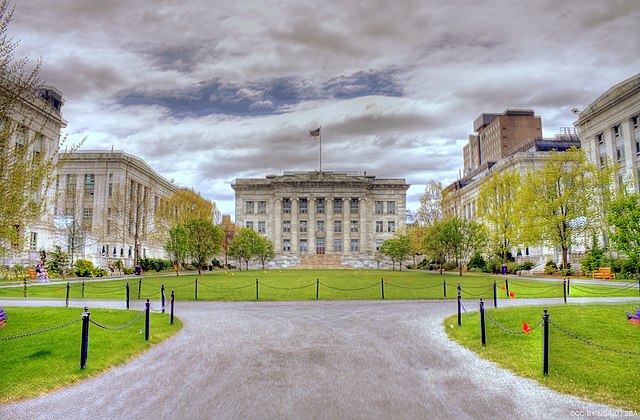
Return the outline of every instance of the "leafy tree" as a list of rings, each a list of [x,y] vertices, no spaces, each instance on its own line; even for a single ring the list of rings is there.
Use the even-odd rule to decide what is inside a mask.
[[[201,270],[213,256],[219,254],[221,250],[221,246],[223,235],[222,229],[218,226],[214,225],[211,221],[202,219],[195,219],[186,223],[184,227],[187,233],[188,254],[191,259],[198,267],[198,274],[201,274]]]
[[[7,1],[3,0],[0,4],[0,176],[2,180],[0,186],[0,257],[22,250],[24,241],[24,227],[38,222],[45,212],[47,199],[54,177],[55,170],[61,163],[56,157],[60,145],[59,138],[54,138],[52,142],[45,137],[44,133],[51,132],[54,137],[64,123],[57,111],[59,104],[47,103],[40,95],[44,87],[43,81],[40,75],[40,64],[39,60],[30,70],[29,58],[15,58],[15,51],[18,44],[7,33],[14,14]]]
[[[50,258],[48,264],[48,270],[53,273],[63,275],[69,266],[70,262],[68,254],[62,250],[62,249],[59,245],[55,245],[54,250],[49,253]]]
[[[540,168],[531,170],[526,173],[519,200],[520,217],[523,222],[522,241],[536,244],[562,247],[562,268],[568,268],[568,250],[580,235],[592,229],[601,222],[601,213],[599,209],[601,197],[600,193],[610,182],[614,167],[612,166],[599,169],[588,160],[584,150],[573,148],[563,152],[551,152],[549,157]]]
[[[393,236],[394,237],[383,242],[380,248],[379,253],[391,259],[393,269],[394,271],[396,262],[399,263],[399,269],[402,270],[402,262],[408,258],[413,252],[411,241],[411,237],[407,234],[401,234]]]
[[[452,218],[444,222],[445,226],[444,231],[445,240],[448,244],[448,248],[458,264],[460,277],[462,274],[462,267],[470,260],[472,255],[477,252],[483,252],[487,244],[487,235],[483,225],[466,219]]]
[[[255,252],[255,256],[261,261],[263,271],[265,268],[265,263],[275,257],[274,245],[268,238],[258,235],[259,237],[256,248]]]
[[[248,264],[250,260],[256,256],[258,243],[260,240],[260,236],[253,229],[244,227],[240,229],[233,239],[229,246],[229,256],[236,258],[240,261],[240,268],[243,261],[245,262],[246,268],[248,271]]]
[[[636,266],[640,261],[640,195],[636,193],[632,194],[622,195],[612,201],[608,204],[606,220],[611,229],[610,236],[612,247],[617,251],[627,256]]]
[[[187,257],[189,253],[189,239],[187,229],[182,224],[169,230],[168,238],[165,243],[164,247],[175,269],[176,275],[179,275],[179,271],[180,267],[184,266]]]
[[[198,219],[209,220],[213,222],[219,213],[215,203],[204,198],[194,190],[186,188],[179,188],[156,208],[154,216],[156,228],[152,234],[159,239],[164,241],[170,229],[180,225],[184,225],[191,220]]]
[[[442,219],[442,209],[441,205],[442,201],[442,193],[443,187],[439,180],[430,180],[426,183],[424,192],[420,199],[420,206],[416,212],[415,217],[417,223],[423,226],[428,226],[432,225],[441,219]]]
[[[237,232],[239,227],[232,223],[230,217],[226,216],[222,218],[221,226],[223,230],[224,234],[222,245],[222,250],[224,254],[225,258],[225,267],[229,266],[228,265],[229,247]]]
[[[423,239],[427,232],[428,227],[416,224],[412,224],[407,230],[411,243],[411,251],[413,255],[413,262],[414,268],[416,265],[416,257],[423,254],[422,249],[422,243]]]
[[[520,174],[514,170],[507,170],[495,174],[485,179],[480,187],[478,199],[478,214],[489,228],[491,238],[495,248],[501,255],[503,263],[507,263],[507,255],[511,246],[516,240],[519,215],[517,209],[517,201],[521,184]]]
[[[441,275],[443,271],[443,264],[446,260],[446,257],[449,252],[450,244],[446,239],[446,236],[444,230],[444,223],[440,222],[436,222],[435,224],[428,226],[425,234],[423,237],[421,244],[421,250],[423,254],[429,256],[439,267]]]

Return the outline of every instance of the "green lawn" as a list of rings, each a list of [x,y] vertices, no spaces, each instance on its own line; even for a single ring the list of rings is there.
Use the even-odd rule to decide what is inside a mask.
[[[38,334],[8,340],[3,338],[34,332],[80,319],[83,311],[79,308],[21,307],[3,307],[8,316],[8,324],[0,330],[0,363],[1,369],[0,404],[32,397],[61,388],[105,371],[112,367],[126,362],[150,347],[174,335],[181,327],[181,321],[174,317],[174,324],[170,325],[169,314],[150,313],[150,341],[144,341],[144,314],[130,327],[118,331],[105,330],[91,323],[89,327],[89,342],[86,369],[80,369],[80,354],[82,322],[76,322],[67,326]],[[89,314],[91,319],[105,326],[114,327],[121,326],[133,320],[141,312],[137,311],[92,309]]]
[[[528,334],[507,334],[486,317],[486,347],[482,347],[479,316],[463,315],[461,328],[457,326],[457,315],[447,318],[444,323],[446,330],[451,338],[489,360],[524,377],[532,378],[548,388],[628,410],[640,411],[640,326],[628,322],[624,310],[633,311],[638,302],[622,304],[596,304],[582,305],[572,304],[549,307],[550,321],[588,341],[605,347],[636,353],[625,354],[598,347],[569,336],[553,325],[549,328],[549,376],[542,375],[542,327],[538,327]],[[488,309],[487,313],[493,317],[497,323],[512,331],[522,331],[523,321],[533,328],[542,320],[543,306]]]
[[[125,282],[130,282],[130,299],[137,299],[139,287],[141,299],[149,298],[156,299],[160,296],[161,285],[165,284],[165,294],[168,299],[173,289],[177,300],[195,300],[195,280],[198,279],[198,300],[256,301],[256,278],[258,282],[258,300],[316,300],[316,285],[319,300],[354,300],[381,299],[384,285],[384,299],[443,299],[446,281],[447,299],[455,299],[457,294],[456,285],[461,283],[463,299],[493,298],[493,281],[497,282],[498,299],[507,299],[505,279],[509,279],[509,291],[515,299],[537,297],[563,297],[562,282],[550,282],[526,280],[515,277],[505,277],[466,273],[461,277],[453,273],[438,274],[433,272],[415,271],[364,270],[253,270],[247,272],[227,271],[217,271],[200,276],[192,275],[170,276],[146,276],[141,279],[133,277],[127,280],[111,281],[86,281],[84,286],[80,283],[70,283],[70,299],[87,298],[112,299],[125,299]],[[629,283],[625,286],[571,285],[569,297],[593,297],[640,296],[637,283]],[[27,298],[55,298],[64,299],[66,295],[66,283],[52,283],[45,285],[35,284],[27,286]],[[24,288],[0,288],[0,297],[24,297]]]

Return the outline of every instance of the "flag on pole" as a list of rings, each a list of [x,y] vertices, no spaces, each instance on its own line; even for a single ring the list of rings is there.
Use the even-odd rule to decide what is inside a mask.
[[[309,131],[309,137],[319,137],[320,135],[320,126],[319,128],[315,130]]]

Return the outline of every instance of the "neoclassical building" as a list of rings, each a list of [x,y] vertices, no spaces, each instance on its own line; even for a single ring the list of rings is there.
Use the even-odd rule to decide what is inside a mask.
[[[79,258],[91,260],[99,266],[106,267],[120,258],[127,266],[134,266],[137,251],[139,258],[163,258],[165,253],[162,247],[162,241],[154,236],[154,216],[158,207],[178,189],[176,185],[162,177],[140,158],[121,151],[108,151],[89,150],[61,154],[64,164],[58,171],[56,186],[55,214],[53,222],[55,229],[55,243],[61,245],[64,250],[74,254],[74,260]]]
[[[406,192],[409,186],[404,179],[378,179],[374,176],[352,172],[285,172],[282,176],[270,175],[263,179],[236,179],[232,187],[235,191],[235,206],[236,224],[253,229],[269,238],[273,243],[277,255],[271,265],[278,267],[377,267],[380,262],[376,258],[376,253],[383,241],[392,237],[395,231],[404,227],[406,218]]]
[[[582,147],[593,162],[602,166],[607,159],[619,163],[618,181],[619,185],[625,185],[628,190],[634,190],[640,192],[640,72],[612,87],[586,107],[579,115],[578,120],[573,124],[580,129]]]

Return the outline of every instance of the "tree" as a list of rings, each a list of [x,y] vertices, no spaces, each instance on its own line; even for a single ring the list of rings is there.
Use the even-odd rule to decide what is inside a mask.
[[[195,191],[187,188],[179,188],[156,208],[154,216],[157,227],[154,233],[164,240],[167,233],[170,229],[180,225],[184,225],[191,220],[200,219],[214,221],[214,215],[218,212],[215,203],[205,199]]]
[[[215,226],[210,220],[199,219],[195,219],[186,223],[184,227],[187,233],[188,254],[191,259],[198,267],[198,274],[201,274],[202,267],[206,266],[207,262],[211,257],[220,253],[223,236],[222,230],[219,226]]]
[[[612,201],[608,204],[606,220],[611,229],[610,234],[610,238],[612,246],[615,250],[627,256],[632,263],[637,267],[640,262],[640,195],[636,193],[632,194],[622,195]]]
[[[426,183],[424,192],[420,199],[420,206],[416,212],[415,216],[417,223],[423,226],[428,226],[432,225],[442,218],[442,193],[443,187],[439,180],[430,180]]]
[[[275,253],[273,244],[268,238],[258,235],[259,239],[255,251],[255,256],[261,261],[263,271],[265,268],[265,263],[275,257]]]
[[[29,58],[16,59],[15,52],[18,42],[13,40],[7,33],[13,16],[13,9],[9,9],[8,1],[4,0],[0,4],[0,175],[3,179],[0,183],[0,257],[23,249],[24,237],[24,227],[35,224],[45,212],[47,199],[54,177],[55,170],[60,164],[56,156],[60,145],[59,130],[64,123],[60,115],[61,98],[59,94],[51,89],[45,89],[40,73],[40,64],[39,60],[29,71]]]
[[[408,258],[413,252],[411,241],[411,237],[407,234],[401,234],[393,236],[394,237],[383,242],[380,248],[379,253],[391,259],[393,270],[395,270],[395,263],[398,262],[400,272],[402,269],[402,262]]]
[[[450,245],[446,239],[444,229],[444,225],[441,221],[428,226],[421,242],[421,252],[439,265],[440,274],[443,274],[443,264],[449,251]]]
[[[173,265],[177,275],[179,275],[179,270],[184,264],[189,253],[189,239],[187,230],[182,224],[169,230],[168,238],[165,243],[164,247]]]
[[[237,226],[231,222],[230,216],[226,216],[222,218],[221,226],[223,230],[224,234],[222,245],[222,250],[224,254],[225,258],[225,267],[228,267],[229,247],[236,234],[238,230]]]
[[[589,162],[584,151],[573,147],[563,152],[552,151],[542,167],[530,170],[526,173],[518,203],[520,218],[523,222],[521,237],[523,241],[536,244],[562,247],[562,268],[568,268],[568,251],[579,235],[593,229],[593,226],[601,223],[600,194],[611,181],[612,172],[616,170],[613,165],[598,169],[595,165]]]
[[[229,255],[234,258],[237,258],[240,262],[240,269],[243,261],[245,262],[247,271],[249,261],[256,256],[258,240],[260,240],[260,236],[253,229],[244,227],[246,228],[241,228],[229,246]]]
[[[462,267],[471,258],[474,253],[483,251],[486,245],[487,239],[483,226],[476,222],[457,218],[450,218],[439,222],[429,227],[422,244],[423,251],[428,255],[431,255],[435,260],[440,262],[440,271],[442,274],[442,263],[447,259],[454,259],[460,270],[460,275],[462,275]]]
[[[507,263],[507,255],[511,246],[517,240],[517,225],[519,217],[517,210],[517,201],[521,184],[520,174],[514,170],[505,170],[486,178],[480,186],[478,200],[478,213],[490,230],[490,235],[496,251],[503,257],[503,263]]]

